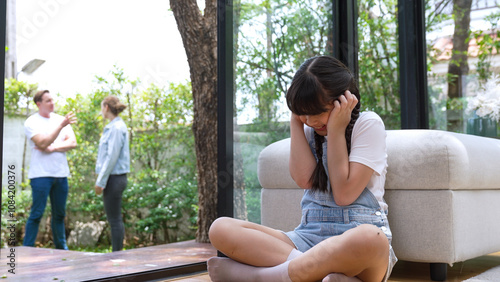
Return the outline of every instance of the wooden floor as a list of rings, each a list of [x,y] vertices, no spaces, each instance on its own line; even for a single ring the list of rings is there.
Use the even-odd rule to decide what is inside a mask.
[[[216,255],[216,250],[209,244],[202,244],[191,241],[129,250],[119,252],[103,254],[25,247],[15,247],[13,265],[9,265],[12,254],[9,249],[0,249],[0,274],[0,281],[34,281],[38,282],[49,281],[172,281],[188,282],[210,281],[204,263],[209,257]],[[492,268],[500,265],[500,252],[454,264],[453,268],[448,266],[448,281],[462,281],[480,274]],[[429,264],[399,261],[395,267],[389,281],[430,281]],[[13,266],[15,274],[8,272]],[[197,273],[185,275],[186,271]],[[165,269],[171,272],[166,273]]]
[[[201,265],[202,270],[206,270],[205,261],[216,254],[216,250],[209,244],[202,244],[191,241],[134,249],[123,251],[103,254],[28,247],[15,247],[13,265],[8,264],[12,260],[7,256],[12,256],[9,249],[0,249],[0,276],[8,281],[34,281],[38,282],[49,281],[124,281],[145,281],[165,274],[165,269],[172,269],[173,273],[181,266],[192,265],[191,269],[197,269]],[[140,272],[143,278],[131,277]],[[14,267],[15,274],[8,272]]]
[[[489,255],[480,257],[475,259],[464,261],[466,262],[455,263],[452,267],[448,266],[448,278],[446,281],[456,282],[468,279],[478,275],[492,268],[500,265],[500,252]],[[430,278],[429,265],[425,263],[415,263],[403,261],[398,261],[388,282],[393,282],[416,281],[420,282],[427,281],[431,281]],[[197,282],[210,281],[210,279],[206,273],[202,273],[200,274],[192,275],[164,280],[165,281],[190,282]]]

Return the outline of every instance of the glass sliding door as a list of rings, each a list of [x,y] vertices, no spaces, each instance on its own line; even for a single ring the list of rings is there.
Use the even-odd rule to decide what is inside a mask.
[[[380,115],[384,121],[386,129],[397,129],[401,127],[400,108],[401,102],[400,98],[399,77],[399,73],[397,13],[397,1],[393,0],[370,1],[364,0],[358,1],[358,27],[359,49],[358,55],[359,75],[359,85],[361,97],[361,104],[362,110],[368,110],[373,111]]]
[[[479,115],[490,113],[495,109],[485,107],[483,111],[479,110],[480,105],[474,102],[478,97],[487,98],[494,90],[494,84],[491,78],[500,73],[499,37],[500,7],[500,1],[494,0],[471,0],[467,1],[458,1],[462,4],[453,3],[456,1],[428,1],[426,9],[426,33],[428,56],[428,86],[430,107],[429,118],[431,128],[463,133],[478,134],[478,127],[489,126],[498,127],[497,123],[478,123]],[[498,133],[490,133],[488,137],[498,137]]]
[[[265,1],[234,0],[233,7],[234,93],[234,217],[260,223],[260,185],[257,175],[257,161],[260,151],[266,146],[276,141],[289,137],[289,124],[290,114],[284,98],[292,77],[300,64],[309,57],[326,54],[332,54],[332,0],[282,1],[277,0]]]

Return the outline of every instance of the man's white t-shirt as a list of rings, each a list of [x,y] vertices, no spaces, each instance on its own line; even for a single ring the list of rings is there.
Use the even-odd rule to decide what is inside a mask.
[[[68,177],[70,173],[65,152],[55,152],[49,153],[38,150],[32,140],[32,137],[38,134],[48,134],[56,129],[61,123],[64,117],[54,113],[50,113],[50,118],[46,118],[37,113],[35,113],[28,118],[24,124],[25,134],[29,140],[29,144],[31,149],[31,160],[28,175],[29,179],[40,177]],[[52,144],[56,145],[64,141],[67,137],[74,134],[70,125],[67,125],[62,129],[57,137]]]

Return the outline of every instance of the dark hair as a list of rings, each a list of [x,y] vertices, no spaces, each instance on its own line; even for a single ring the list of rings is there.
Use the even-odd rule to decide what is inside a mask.
[[[334,57],[328,56],[321,56],[308,59],[299,67],[292,80],[291,85],[286,94],[287,105],[292,112],[297,115],[317,115],[327,111],[326,106],[336,100],[348,90],[357,97],[358,103],[353,110],[351,114],[351,120],[346,129],[345,135],[347,146],[347,151],[350,155],[352,129],[359,115],[360,107],[360,96],[356,81],[353,74],[344,64]],[[319,135],[315,131],[315,148],[318,161],[314,171],[310,179],[313,191],[327,191],[328,178],[322,161],[324,136]]]
[[[44,94],[49,93],[49,90],[42,90],[38,91],[34,96],[34,100],[33,98],[35,105],[38,102],[42,101],[42,98]]]
[[[102,106],[107,105],[110,111],[115,115],[119,115],[127,106],[119,101],[119,99],[115,96],[107,96],[102,102]]]

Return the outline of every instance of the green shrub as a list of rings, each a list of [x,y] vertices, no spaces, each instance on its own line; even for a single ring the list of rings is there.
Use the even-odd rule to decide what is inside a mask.
[[[126,225],[127,229],[133,228],[133,231],[143,240],[150,238],[156,242],[166,243],[189,239],[193,239],[195,235],[197,214],[197,186],[195,177],[179,177],[169,181],[158,181],[158,179],[148,178],[131,184],[124,193],[123,210],[127,213],[126,220]]]

